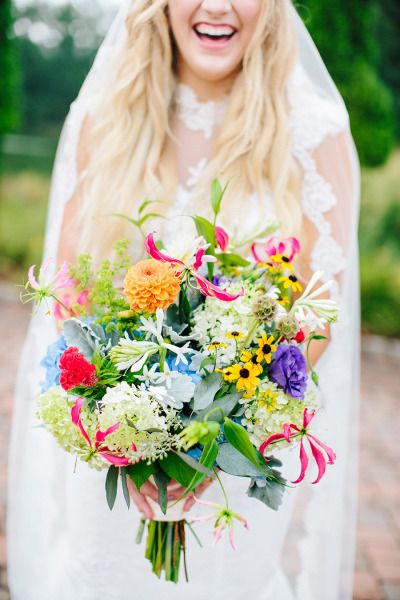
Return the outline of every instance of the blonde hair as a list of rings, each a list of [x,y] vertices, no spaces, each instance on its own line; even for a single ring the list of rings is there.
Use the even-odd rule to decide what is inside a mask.
[[[126,38],[115,57],[103,85],[107,92],[102,94],[91,113],[91,124],[87,144],[88,165],[83,178],[80,217],[81,222],[80,251],[85,250],[100,258],[108,253],[113,242],[132,233],[121,219],[103,218],[109,213],[122,213],[132,216],[142,200],[161,191],[163,199],[172,199],[178,182],[174,161],[167,150],[172,134],[170,125],[175,84],[174,63],[174,48],[166,12],[167,0],[135,0],[126,21]],[[226,116],[212,156],[195,193],[197,197],[207,197],[211,179],[217,177],[223,182],[230,181],[225,201],[225,210],[237,210],[241,200],[253,191],[259,197],[260,207],[268,183],[278,216],[287,231],[292,233],[301,226],[301,212],[298,199],[299,170],[292,156],[291,135],[289,124],[290,111],[286,92],[288,79],[296,58],[297,50],[290,12],[290,0],[264,0],[255,32],[244,56],[242,68],[231,90]]]

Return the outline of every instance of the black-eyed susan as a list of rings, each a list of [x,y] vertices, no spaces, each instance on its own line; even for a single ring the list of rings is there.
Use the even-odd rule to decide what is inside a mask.
[[[293,272],[293,266],[290,259],[287,255],[286,255],[278,253],[275,254],[270,256],[270,259],[272,263],[276,266],[277,265],[281,265],[282,270],[283,268],[287,269],[291,272]]]
[[[241,355],[240,358],[241,361],[245,363],[250,362],[252,362],[254,364],[259,364],[259,362],[257,359],[257,355],[248,350],[244,350]]]
[[[254,390],[260,382],[258,376],[262,373],[262,369],[261,365],[252,363],[253,362],[248,362],[243,365],[241,364],[234,364],[229,367],[232,373],[232,377],[233,381],[236,381],[236,386],[238,391],[245,390],[248,392]]]
[[[267,336],[264,332],[258,340],[258,344],[259,348],[256,353],[258,362],[261,363],[264,359],[269,365],[272,360],[272,356],[276,351],[277,347],[274,343],[274,336]]]
[[[298,279],[294,274],[292,274],[288,276],[281,276],[278,281],[284,285],[282,286],[286,289],[290,289],[294,292],[302,292],[303,288]]]
[[[236,372],[233,371],[232,366],[231,366],[220,369],[215,369],[215,371],[221,373],[224,380],[230,383],[234,382],[237,378],[236,376]]]
[[[221,342],[217,341],[213,341],[208,347],[208,350],[212,352],[213,351],[218,351],[219,349],[226,348],[227,346],[227,345]]]
[[[237,341],[243,338],[245,333],[235,330],[234,331],[228,332],[225,337],[228,339],[233,339]]]

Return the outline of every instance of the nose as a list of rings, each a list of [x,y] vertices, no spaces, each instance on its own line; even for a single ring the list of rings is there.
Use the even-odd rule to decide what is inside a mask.
[[[203,0],[201,7],[206,11],[211,14],[219,15],[220,14],[225,14],[231,10],[232,4],[231,0]]]

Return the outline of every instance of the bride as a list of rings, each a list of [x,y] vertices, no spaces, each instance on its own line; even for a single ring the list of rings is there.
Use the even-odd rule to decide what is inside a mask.
[[[237,553],[222,544],[208,552],[189,538],[190,582],[175,586],[156,580],[143,556],[143,547],[135,545],[135,530],[141,513],[152,514],[148,499],[154,493],[149,483],[140,494],[132,490],[135,507],[128,511],[122,499],[110,513],[104,498],[104,476],[80,463],[75,471],[72,457],[55,446],[52,437],[36,425],[35,400],[43,375],[38,362],[58,334],[53,319],[41,312],[33,316],[20,365],[10,453],[8,518],[9,578],[12,600],[150,600],[158,595],[163,600],[241,600],[246,596],[255,600],[334,600],[351,598],[355,491],[355,454],[357,432],[358,328],[358,297],[356,235],[359,187],[358,165],[345,107],[290,0],[133,0],[125,2],[100,50],[93,67],[66,121],[55,164],[46,240],[45,256],[73,261],[79,251],[88,251],[99,260],[108,255],[115,239],[130,237],[133,261],[140,257],[142,242],[128,223],[109,214],[118,213],[134,216],[143,198],[160,199],[164,220],[146,223],[171,244],[181,245],[192,226],[189,214],[207,215],[209,184],[214,176],[229,183],[220,220],[234,238],[244,238],[262,224],[279,219],[281,235],[298,235],[303,247],[302,277],[306,281],[316,269],[335,282],[332,293],[341,306],[341,320],[329,333],[323,351],[312,349],[320,376],[319,427],[338,453],[337,465],[316,489],[307,482],[298,490],[289,489],[278,514],[245,496],[243,485],[226,475],[224,480],[236,510],[249,516],[250,532],[239,532]],[[205,499],[219,499],[215,484],[202,491]]]

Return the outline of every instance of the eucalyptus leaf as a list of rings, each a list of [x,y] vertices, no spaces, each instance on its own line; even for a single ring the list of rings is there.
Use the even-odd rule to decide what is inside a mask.
[[[105,485],[107,502],[111,511],[114,506],[117,494],[118,482],[118,468],[112,465],[111,465],[107,473]]]
[[[277,511],[282,503],[285,486],[284,484],[264,478],[252,479],[249,487],[247,491],[247,495],[252,498],[256,498],[270,508]]]
[[[208,477],[212,477],[213,476],[213,472],[209,469],[205,467],[192,457],[191,456],[180,451],[176,451],[175,454],[177,454],[181,460],[187,464],[193,469],[202,473]]]
[[[169,476],[168,476],[162,471],[158,471],[154,473],[153,477],[158,490],[158,502],[163,513],[166,514],[167,510],[168,502],[168,496],[167,485],[170,480]]]
[[[217,373],[212,373],[205,378],[201,380],[201,381],[195,390],[193,402],[193,407],[194,411],[198,411],[206,408],[211,405],[217,392],[221,388],[222,384],[221,376]]]
[[[257,467],[237,450],[229,443],[220,444],[216,461],[219,467],[225,472],[232,475],[244,477],[260,477],[260,469]]]
[[[65,321],[64,326],[64,336],[69,347],[77,347],[84,355],[87,360],[91,360],[98,344],[101,342],[100,338],[96,335],[90,326],[82,321],[74,317]]]
[[[225,396],[219,399],[214,401],[211,406],[196,413],[196,420],[203,420],[205,416],[210,410],[210,409],[219,408],[222,410],[220,411],[216,411],[207,419],[210,421],[217,421],[221,422],[223,419],[221,412],[226,417],[230,415],[238,403],[242,395],[238,393],[233,393]]]
[[[124,498],[127,505],[128,509],[130,508],[130,496],[128,487],[127,482],[127,473],[125,469],[126,468],[121,468],[120,471],[122,487]]]

